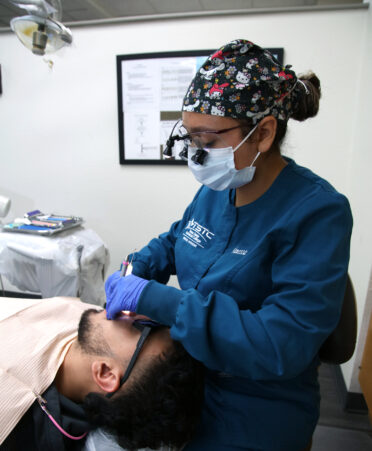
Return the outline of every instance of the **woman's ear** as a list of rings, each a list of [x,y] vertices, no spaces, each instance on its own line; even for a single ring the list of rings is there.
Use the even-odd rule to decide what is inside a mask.
[[[92,378],[96,385],[103,391],[107,393],[110,393],[115,391],[119,388],[121,375],[121,371],[118,365],[114,361],[110,359],[111,360],[94,360],[91,365]]]
[[[268,151],[271,147],[274,141],[276,135],[277,125],[277,121],[275,117],[270,115],[263,118],[260,122],[258,126],[257,132],[258,138],[258,151],[262,153]]]

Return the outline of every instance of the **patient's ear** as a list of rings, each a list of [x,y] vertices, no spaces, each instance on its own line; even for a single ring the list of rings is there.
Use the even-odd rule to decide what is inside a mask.
[[[113,361],[109,360],[96,360],[92,362],[91,368],[93,381],[95,382],[95,384],[105,392],[109,393],[115,391],[119,388],[121,373],[120,369]]]

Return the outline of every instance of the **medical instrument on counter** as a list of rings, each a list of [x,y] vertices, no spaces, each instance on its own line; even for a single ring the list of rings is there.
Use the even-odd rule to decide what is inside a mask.
[[[59,21],[62,19],[62,7],[61,0],[8,0],[14,5],[27,11],[29,15],[13,18],[10,22],[11,29],[15,32],[21,43],[36,55],[42,55],[55,52],[67,44],[72,44],[72,32]]]
[[[87,434],[87,432],[86,432],[80,436],[73,436],[67,433],[57,422],[48,410],[46,406],[47,402],[42,396],[38,395],[37,396],[37,400],[41,408],[59,431],[68,438],[74,440],[80,440],[84,438]]]
[[[45,214],[38,210],[34,210],[25,214],[23,218],[16,218],[13,222],[3,225],[3,232],[16,232],[27,233],[50,236],[60,232],[80,225],[84,222],[83,218],[75,216],[68,216],[52,214]]]

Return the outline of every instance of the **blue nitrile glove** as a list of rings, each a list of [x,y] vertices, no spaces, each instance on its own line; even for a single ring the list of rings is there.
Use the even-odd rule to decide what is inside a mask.
[[[125,310],[133,312],[135,311],[141,293],[148,281],[132,274],[124,277],[120,276],[120,270],[114,273],[106,280],[105,287],[107,301],[106,305],[107,319],[113,319],[120,311]]]

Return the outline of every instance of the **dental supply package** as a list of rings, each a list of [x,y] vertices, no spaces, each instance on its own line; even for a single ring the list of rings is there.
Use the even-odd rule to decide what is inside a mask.
[[[4,224],[2,228],[4,232],[17,232],[49,236],[78,226],[83,223],[83,218],[75,216],[70,216],[51,214],[44,214],[39,210],[35,210],[25,214],[23,218],[19,218],[10,223]]]

